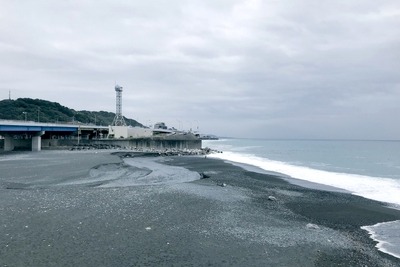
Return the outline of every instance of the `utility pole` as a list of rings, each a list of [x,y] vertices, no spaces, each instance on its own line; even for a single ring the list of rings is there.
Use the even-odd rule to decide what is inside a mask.
[[[38,107],[38,122],[39,124],[40,116],[40,114],[39,116],[40,112],[40,107]]]
[[[24,114],[25,118],[25,123],[27,120],[27,112],[21,112]]]

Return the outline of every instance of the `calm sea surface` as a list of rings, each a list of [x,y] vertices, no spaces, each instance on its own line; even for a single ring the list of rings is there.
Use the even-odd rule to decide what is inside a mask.
[[[274,140],[252,139],[223,139],[203,141],[203,146],[223,151],[223,154],[215,154],[214,157],[236,162],[253,165],[269,171],[278,172],[299,179],[341,188],[363,197],[385,202],[394,207],[400,209],[400,141],[348,141],[326,140]],[[381,223],[374,226],[362,227],[369,232],[374,239],[380,242],[377,247],[382,251],[400,258],[400,221],[388,223]]]

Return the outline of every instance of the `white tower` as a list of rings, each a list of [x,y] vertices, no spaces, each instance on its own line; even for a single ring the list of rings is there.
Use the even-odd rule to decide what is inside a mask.
[[[122,114],[122,93],[123,89],[121,86],[117,85],[115,85],[116,97],[116,114],[114,119],[112,123],[113,126],[126,126],[123,115]]]

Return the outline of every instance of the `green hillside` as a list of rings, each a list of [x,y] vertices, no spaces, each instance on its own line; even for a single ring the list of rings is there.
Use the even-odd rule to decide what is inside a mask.
[[[111,124],[115,116],[115,113],[103,111],[85,111],[87,110],[78,111],[68,108],[57,103],[39,99],[20,98],[15,100],[4,100],[0,101],[0,119],[5,120],[25,120],[25,115],[27,121],[43,122],[50,123],[73,123],[94,124],[107,126]],[[126,124],[132,126],[143,126],[135,120],[124,117]]]

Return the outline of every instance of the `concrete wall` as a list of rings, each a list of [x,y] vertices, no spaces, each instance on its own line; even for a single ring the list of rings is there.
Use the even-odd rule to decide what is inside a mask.
[[[200,149],[201,147],[201,140],[168,140],[158,139],[142,138],[140,139],[133,139],[129,141],[129,145],[128,146],[132,147],[141,148],[145,148],[166,149],[173,149],[171,148],[180,149]]]
[[[147,128],[133,127],[132,128],[128,128],[128,138],[147,138],[152,136],[153,134],[153,133],[152,129]]]
[[[201,140],[171,140],[148,138],[136,138],[134,139],[114,139],[80,140],[79,144],[83,145],[98,144],[111,145],[130,148],[144,148],[167,149],[200,149],[202,145]],[[48,149],[74,146],[78,144],[78,140],[58,139],[42,139],[42,149]]]
[[[102,139],[90,140],[84,139],[79,140],[79,144],[87,145],[92,144],[102,144],[111,145],[130,148],[144,148],[167,149],[200,149],[202,145],[201,140],[188,140],[153,138],[137,138],[133,139]],[[42,149],[61,149],[67,147],[71,147],[78,144],[78,139],[41,139],[41,145]],[[15,150],[31,150],[32,146],[32,139],[14,139]],[[0,149],[4,150],[4,139],[0,139]]]

